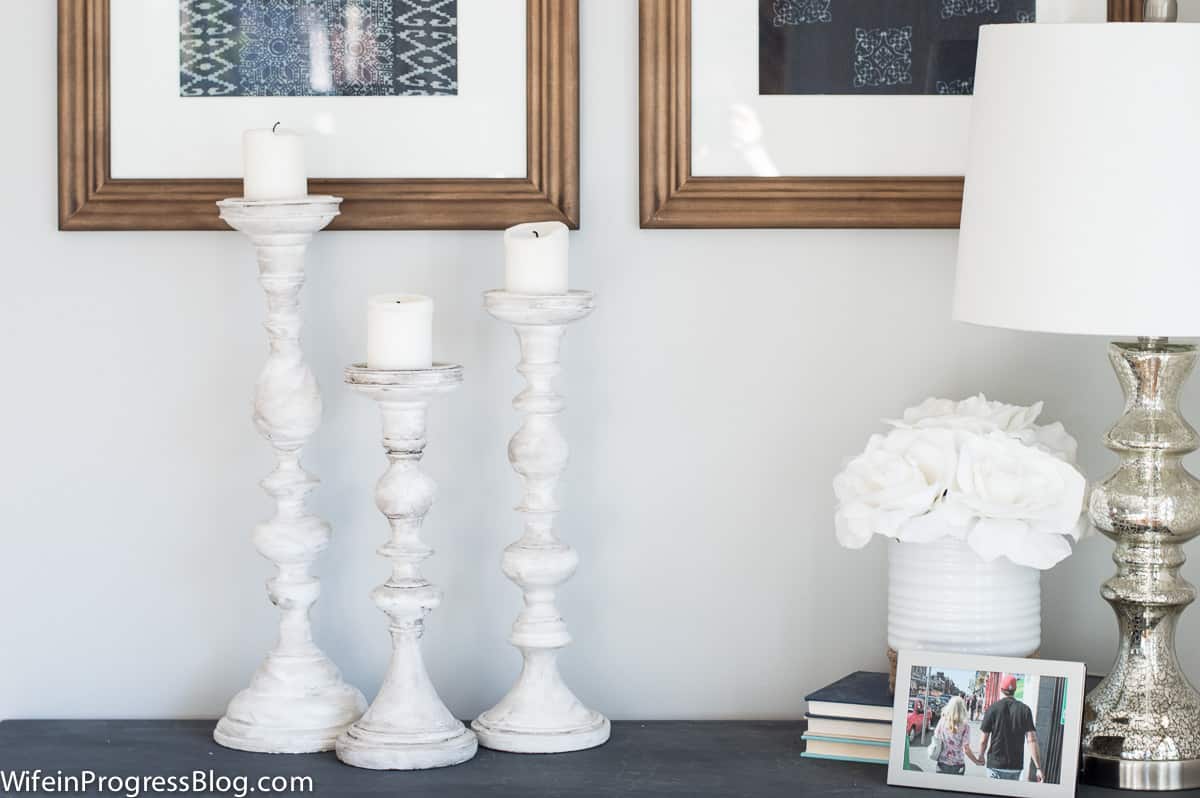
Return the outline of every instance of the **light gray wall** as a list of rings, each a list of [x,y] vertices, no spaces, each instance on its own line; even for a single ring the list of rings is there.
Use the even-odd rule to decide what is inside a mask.
[[[563,656],[563,670],[583,700],[617,718],[781,718],[801,715],[805,693],[853,669],[885,666],[885,546],[845,552],[833,542],[831,476],[885,418],[931,394],[959,397],[978,390],[1010,402],[1047,401],[1047,418],[1062,420],[1080,440],[1083,465],[1095,477],[1113,460],[1098,442],[1122,404],[1100,340],[975,329],[949,321],[954,232],[642,232],[636,226],[636,3],[583,0],[583,230],[573,238],[573,284],[598,291],[599,311],[570,332],[566,354],[567,432],[574,455],[564,482],[562,535],[580,550],[583,565],[560,599],[577,641]],[[6,376],[0,426],[0,625],[0,717],[217,716],[272,642],[276,617],[263,592],[269,566],[250,546],[250,529],[269,509],[256,483],[270,468],[269,452],[248,421],[252,384],[263,359],[262,300],[248,243],[234,233],[58,233],[55,229],[55,4],[11,3],[0,72],[7,75],[3,158],[0,354]],[[387,573],[373,551],[386,535],[370,494],[383,465],[375,406],[341,386],[341,368],[365,353],[363,300],[371,293],[402,289],[436,297],[436,355],[465,364],[467,385],[432,410],[427,467],[442,489],[427,529],[438,553],[427,568],[447,597],[430,621],[426,649],[430,669],[449,707],[469,717],[500,697],[520,661],[504,639],[520,598],[498,570],[498,553],[516,534],[517,485],[504,453],[517,419],[508,402],[519,388],[514,335],[481,312],[480,292],[503,281],[500,236],[480,233],[341,233],[320,235],[311,250],[306,343],[326,397],[325,418],[305,461],[324,480],[312,505],[334,525],[335,539],[319,565],[325,591],[314,612],[317,637],[353,683],[374,694],[389,652],[383,617],[366,595]],[[1096,586],[1111,570],[1108,543],[1100,538],[1045,577],[1045,655],[1108,667],[1117,631]],[[1191,611],[1181,629],[1184,664],[1200,677],[1200,610]],[[1200,420],[1194,389],[1187,407]]]

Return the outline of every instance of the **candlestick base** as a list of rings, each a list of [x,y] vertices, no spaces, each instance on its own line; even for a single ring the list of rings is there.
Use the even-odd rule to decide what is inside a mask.
[[[318,652],[312,657],[269,657],[256,674],[250,686],[235,696],[213,733],[215,742],[228,748],[258,753],[304,754],[333,750],[336,740],[363,711],[366,702],[358,690],[343,683],[335,665]]]
[[[459,723],[458,728],[451,736],[440,739],[435,734],[400,734],[384,730],[373,731],[358,724],[350,728],[339,740],[337,747],[337,758],[344,763],[359,768],[379,770],[419,770],[453,766],[468,761],[476,755],[478,747],[476,735]]]
[[[589,749],[605,743],[610,737],[610,722],[603,715],[584,706],[562,680],[552,658],[543,665],[537,663],[541,652],[530,652],[517,684],[496,706],[480,715],[471,725],[481,745],[490,749],[516,753],[560,753]]]

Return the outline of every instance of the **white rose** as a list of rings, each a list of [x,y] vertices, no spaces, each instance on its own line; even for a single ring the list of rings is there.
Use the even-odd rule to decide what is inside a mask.
[[[1078,445],[1076,440],[1068,433],[1059,421],[1049,425],[1035,426],[1027,430],[1020,432],[1017,436],[1023,443],[1043,450],[1070,464],[1076,463]]]
[[[1031,428],[1041,413],[1044,405],[1040,401],[1029,407],[1006,404],[996,401],[989,401],[982,393],[958,402],[957,412],[959,415],[983,419],[993,424],[1001,431],[1014,433]]]
[[[902,420],[889,422],[895,425],[913,427],[923,420],[940,418],[954,415],[958,403],[948,399],[928,398],[919,405],[906,409],[903,414]]]
[[[944,399],[928,399],[920,405],[907,409],[901,420],[888,422],[894,426],[904,428],[944,428],[983,435],[993,431],[1004,432],[1017,438],[1027,445],[1043,449],[1069,463],[1076,463],[1077,443],[1060,422],[1039,426],[1035,422],[1043,410],[1043,402],[1027,407],[987,400],[983,393],[957,402]]]
[[[1086,480],[1078,470],[1058,457],[1002,433],[994,432],[985,436],[972,436],[962,441],[958,461],[955,490],[947,497],[948,511],[968,525],[967,543],[986,561],[1004,555],[1015,563],[1045,570],[1068,556],[1071,550],[1065,536],[1074,534],[1077,529],[1086,490]]]
[[[943,428],[983,434],[994,431],[1018,434],[1035,428],[1034,423],[1044,407],[1041,402],[1029,407],[1018,406],[987,400],[983,393],[957,402],[951,400],[929,398],[918,406],[907,409],[900,420],[888,422],[894,426],[913,428]]]
[[[834,480],[833,487],[839,504],[834,518],[838,543],[848,548],[863,548],[874,533],[896,538],[902,526],[912,519],[927,513],[946,492],[954,479],[957,458],[954,434],[947,430],[919,430],[897,429],[887,434],[872,436],[864,453],[852,460]]]

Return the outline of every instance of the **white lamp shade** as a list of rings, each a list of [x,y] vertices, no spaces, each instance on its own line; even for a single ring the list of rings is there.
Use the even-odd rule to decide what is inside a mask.
[[[1200,337],[1200,24],[1086,24],[983,26],[980,35],[954,301],[955,319],[985,325],[1038,331],[1126,336]]]

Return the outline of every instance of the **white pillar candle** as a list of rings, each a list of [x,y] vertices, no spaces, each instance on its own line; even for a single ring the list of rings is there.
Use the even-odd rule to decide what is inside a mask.
[[[540,295],[567,294],[568,290],[568,258],[569,230],[565,224],[555,221],[522,224],[508,229],[504,235],[506,258],[506,289],[509,293]]]
[[[432,367],[432,327],[434,304],[432,298],[411,294],[390,294],[370,297],[368,303],[367,364],[369,368],[389,370],[409,370],[426,369]]]
[[[277,125],[272,129],[245,130],[243,136],[244,200],[271,201],[301,199],[308,195],[303,136],[298,132],[282,128]]]

